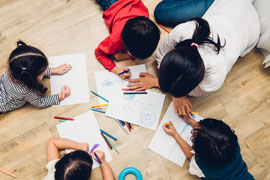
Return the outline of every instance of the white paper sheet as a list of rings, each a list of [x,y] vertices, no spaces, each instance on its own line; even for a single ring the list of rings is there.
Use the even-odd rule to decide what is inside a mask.
[[[59,94],[63,85],[67,85],[71,90],[71,95],[60,102],[60,106],[64,105],[68,105],[81,103],[85,103],[89,102],[89,92],[87,75],[85,58],[85,54],[83,53],[78,53],[80,54],[75,54],[49,57],[49,66],[52,67],[56,67],[62,64],[71,64],[72,68],[72,70],[71,70],[65,74],[61,75],[52,75],[50,79],[51,79],[51,94]]]
[[[188,144],[192,145],[192,143],[190,139],[191,137],[191,133],[192,127],[190,126],[186,123],[176,114],[174,110],[173,104],[172,101],[160,124],[148,148],[169,160],[175,163],[180,166],[183,166],[184,163],[186,158],[185,154],[183,152],[173,137],[169,135],[164,131],[162,127],[164,123],[171,121],[176,129],[178,133]],[[197,121],[204,119],[198,115],[194,115],[194,119]]]
[[[106,115],[113,118],[118,119],[132,123],[133,123],[140,126],[152,129],[152,130],[156,130],[159,120],[163,105],[165,97],[165,95],[151,91],[146,91],[149,93],[147,94],[141,94],[123,95],[123,91],[120,95],[115,95],[110,101],[109,105],[106,112]]]
[[[67,121],[56,125],[57,129],[61,138],[66,138],[79,142],[83,143],[84,142],[88,143],[90,147],[89,149],[91,150],[92,146],[96,144],[100,145],[98,149],[104,152],[106,161],[108,162],[112,160],[112,157],[107,147],[106,143],[100,134],[99,127],[95,117],[92,111],[87,112],[75,117],[73,121]],[[92,161],[94,161],[92,169],[99,167],[99,163],[94,160]],[[67,154],[68,153],[74,150],[66,150]]]
[[[97,93],[106,99],[110,101],[110,100],[114,95],[123,93],[122,88],[128,88],[126,87],[128,83],[128,82],[123,80],[119,77],[113,73],[106,70],[104,71],[95,72],[95,76],[97,89]],[[139,78],[140,71],[141,72],[146,72],[145,64],[141,64],[141,65],[130,66],[126,68],[129,68],[131,72],[131,79],[138,78]],[[100,105],[101,104],[108,103],[99,98]]]

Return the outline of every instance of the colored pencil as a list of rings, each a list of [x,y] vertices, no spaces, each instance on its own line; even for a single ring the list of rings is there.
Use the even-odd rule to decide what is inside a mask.
[[[131,132],[131,130],[127,122],[125,122],[127,127],[130,132]]]
[[[129,72],[129,70],[124,70],[123,72],[119,73],[118,72],[118,76],[123,74]]]
[[[119,152],[110,140],[106,135],[104,135],[105,137],[113,148],[119,155],[120,153]]]
[[[200,113],[196,112],[191,112],[194,114],[198,115]]]
[[[104,134],[105,134],[115,141],[117,141],[117,139],[108,133],[101,129],[99,130]]]
[[[60,119],[57,121],[62,122],[66,122],[68,120],[64,120]]]
[[[170,33],[170,31],[162,25],[160,24],[158,24],[159,26],[167,32]]]
[[[108,106],[108,104],[99,104],[101,105],[96,105],[90,106],[93,108],[105,106]]]
[[[91,110],[98,112],[104,113],[105,115],[106,112],[102,110],[94,108],[91,108]]]
[[[97,148],[101,145],[98,144],[96,144],[91,148],[90,153],[90,154]]]
[[[98,161],[101,166],[102,164],[102,162],[101,161],[95,152],[94,153],[94,154]]]
[[[0,171],[15,178],[19,177],[14,174],[2,168],[0,168]]]
[[[95,109],[103,110],[103,108],[101,107],[95,107]]]
[[[134,91],[134,89],[123,88],[122,90],[125,91]],[[145,90],[140,90],[143,91],[147,91]],[[138,92],[140,92],[139,90]]]
[[[74,121],[72,120],[75,120],[73,118],[69,118],[57,116],[54,116],[55,119],[70,120]]]
[[[170,126],[170,123],[168,122],[164,123],[167,125],[165,126]]]
[[[100,133],[109,147],[111,150],[112,148],[110,144],[106,138],[105,137],[103,133],[101,131]]]
[[[123,129],[126,134],[128,135],[128,133],[121,124],[120,121],[120,120],[115,119],[115,120],[119,126]]]
[[[132,129],[131,123],[128,122],[129,128]]]
[[[124,94],[148,94],[148,92],[140,91],[135,91],[131,92],[124,92]]]
[[[63,90],[63,100],[65,97],[66,89],[64,85]]]
[[[133,124],[131,124],[132,128],[133,131],[135,127],[135,125]]]
[[[110,102],[108,100],[94,92],[95,91],[90,90],[93,94],[107,102]]]
[[[125,126],[125,123],[123,121],[119,120],[118,120],[121,125],[124,126]]]

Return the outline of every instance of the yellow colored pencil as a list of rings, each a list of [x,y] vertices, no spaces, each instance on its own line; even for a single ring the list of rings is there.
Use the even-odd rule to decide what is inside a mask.
[[[99,104],[101,105],[96,105],[90,106],[93,108],[97,107],[108,106],[108,104]]]
[[[194,114],[198,115],[200,113],[196,112],[191,112]]]

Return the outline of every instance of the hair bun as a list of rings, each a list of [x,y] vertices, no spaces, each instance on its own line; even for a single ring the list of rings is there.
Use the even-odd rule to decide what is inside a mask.
[[[17,43],[17,46],[21,46],[26,45],[23,41],[19,40]]]

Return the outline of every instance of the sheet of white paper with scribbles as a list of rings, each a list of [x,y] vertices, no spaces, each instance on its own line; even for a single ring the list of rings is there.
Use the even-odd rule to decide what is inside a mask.
[[[96,149],[103,151],[105,154],[105,158],[107,162],[111,161],[112,157],[107,147],[107,145],[100,133],[98,124],[94,115],[92,111],[87,112],[75,117],[73,121],[67,121],[56,125],[60,137],[70,139],[79,142],[84,143],[88,143],[89,145],[89,149],[90,151],[93,146],[93,145],[97,144],[101,145]],[[99,167],[99,163],[94,160],[93,166],[92,169]],[[67,153],[74,151],[72,150],[66,150]]]
[[[141,94],[123,95],[123,93],[117,96],[115,96],[111,99],[108,107],[106,113],[107,116],[125,121],[144,127],[149,128],[153,130],[156,130],[160,117],[165,97],[165,95],[156,92],[150,91],[146,91],[149,93],[147,94]]]
[[[128,88],[126,87],[129,82],[122,79],[113,73],[106,70],[104,71],[95,72],[95,76],[97,89],[97,93],[106,99],[110,101],[110,99],[114,96],[119,94],[123,94],[123,92],[122,88]],[[141,72],[146,72],[145,64],[140,64],[142,65],[137,65],[126,67],[129,68],[131,72],[131,76],[130,79],[139,78],[140,71]],[[107,103],[100,98],[99,99],[100,104],[102,104]]]
[[[67,85],[71,90],[71,95],[60,102],[60,106],[63,105],[69,105],[74,104],[85,103],[89,102],[89,90],[88,85],[87,70],[85,58],[85,54],[83,53],[79,53],[77,54],[65,55],[61,56],[57,56],[49,57],[49,66],[52,67],[56,67],[62,64],[71,64],[72,68],[72,70],[71,70],[65,74],[61,75],[53,75],[50,77],[51,87],[51,94],[59,94],[63,85]]]
[[[185,161],[186,157],[182,150],[173,137],[169,135],[163,130],[162,126],[167,122],[172,121],[172,122],[178,133],[189,145],[193,145],[190,139],[191,137],[191,133],[192,127],[190,126],[181,119],[174,110],[173,104],[172,101],[164,116],[154,136],[153,137],[151,142],[148,148],[169,160],[175,163],[180,166],[184,166],[183,165]],[[194,115],[193,118],[197,121],[204,119],[198,115]]]

